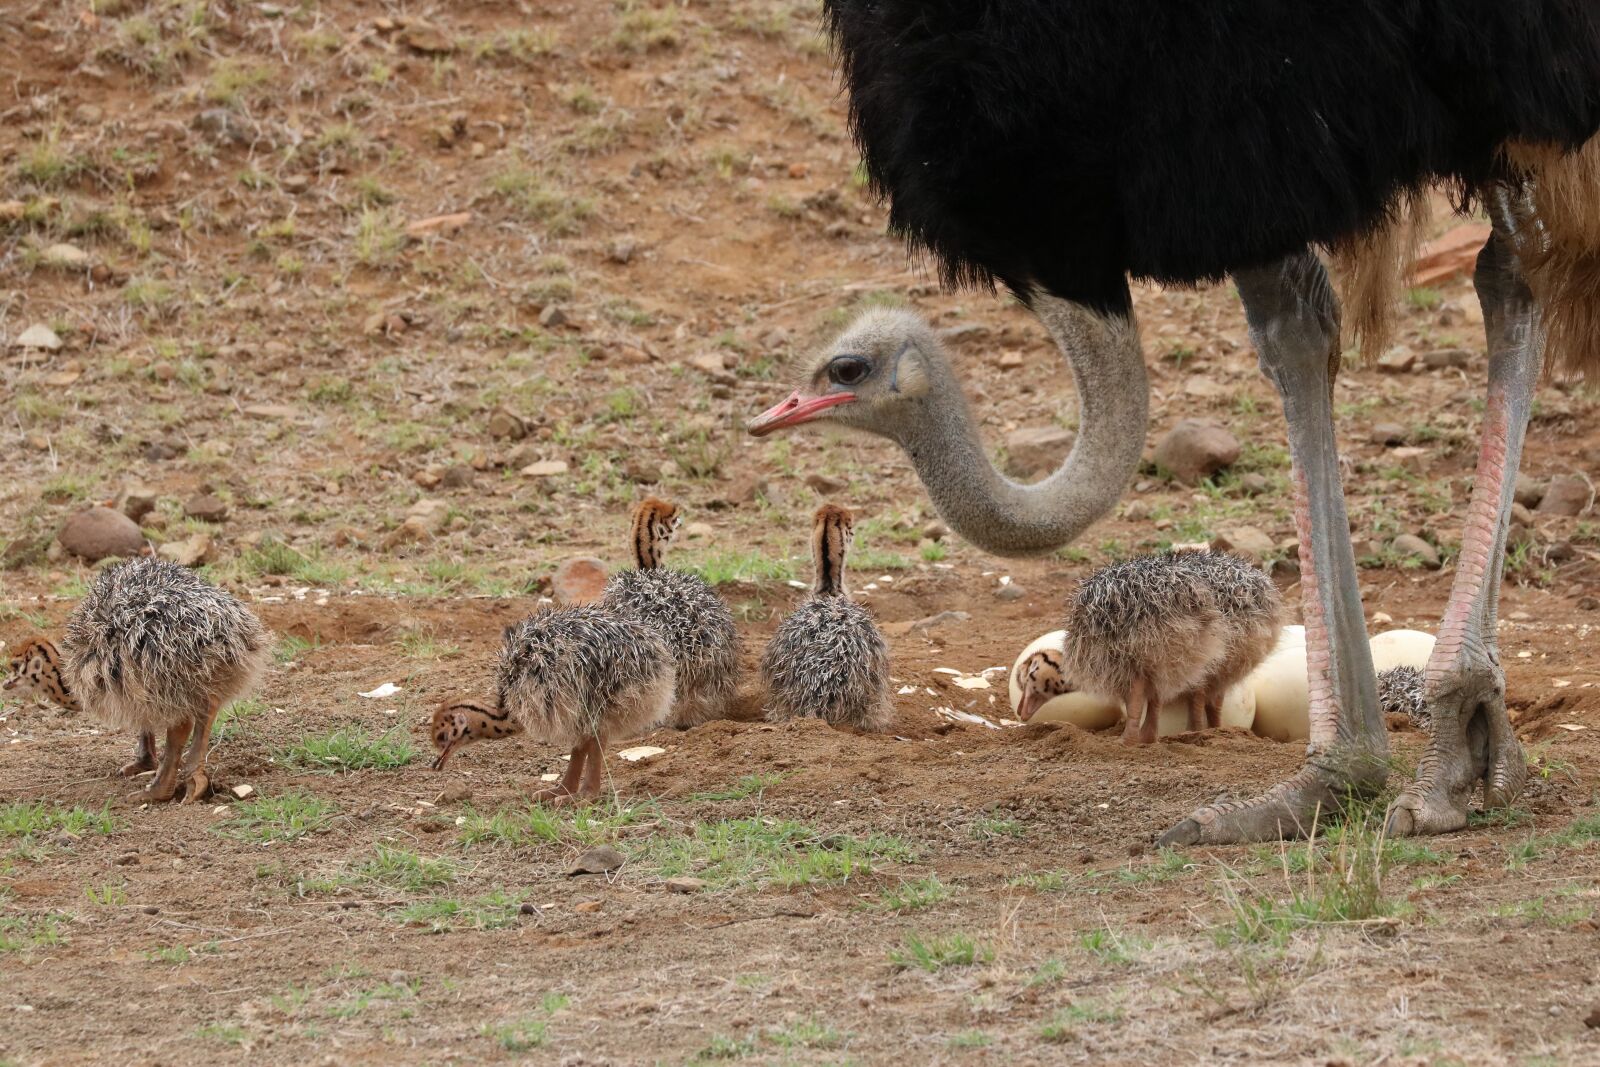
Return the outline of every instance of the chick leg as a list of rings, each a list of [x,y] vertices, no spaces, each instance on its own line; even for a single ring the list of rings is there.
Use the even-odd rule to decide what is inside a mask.
[[[1125,710],[1126,716],[1124,729],[1121,740],[1123,744],[1131,746],[1142,743],[1142,724],[1148,710],[1147,685],[1141,680],[1135,680],[1125,700]]]
[[[533,794],[530,799],[534,803],[542,803],[547,801],[558,804],[565,798],[572,796],[579,790],[589,752],[590,740],[585,740],[572,750],[567,769],[562,779],[556,785],[544,788]]]
[[[205,766],[209,748],[209,738],[221,705],[214,702],[206,715],[197,721],[186,753],[180,778],[185,784],[183,804],[193,803],[210,793],[210,782]]]
[[[132,777],[155,768],[157,764],[154,752],[155,738],[152,731],[142,731],[137,740],[134,760],[119,769],[119,776],[124,777]]]
[[[132,799],[142,802],[164,802],[170,800],[176,791],[178,763],[185,743],[192,729],[192,723],[186,722],[168,728],[166,735],[166,744],[153,784],[132,795]]]
[[[1197,690],[1188,696],[1188,731],[1193,732],[1199,732],[1205,729],[1207,725],[1208,702],[1206,693],[1202,690]]]

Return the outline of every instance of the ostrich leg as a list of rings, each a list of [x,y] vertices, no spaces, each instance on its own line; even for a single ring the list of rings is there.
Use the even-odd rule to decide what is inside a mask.
[[[1277,387],[1285,409],[1293,468],[1295,515],[1299,537],[1310,696],[1310,738],[1305,766],[1295,775],[1251,800],[1222,802],[1201,808],[1169,830],[1161,839],[1163,845],[1257,841],[1305,833],[1321,815],[1338,810],[1350,796],[1373,796],[1387,780],[1387,737],[1378,703],[1339,471],[1332,416],[1332,389],[1339,362],[1339,311],[1320,260],[1309,249],[1272,266],[1234,275],[1263,371]]]
[[[1426,705],[1432,716],[1429,744],[1419,764],[1417,778],[1393,803],[1387,824],[1391,833],[1440,833],[1466,826],[1470,796],[1479,779],[1484,781],[1484,807],[1507,805],[1519,795],[1527,777],[1525,758],[1506,715],[1504,678],[1496,640],[1497,605],[1514,483],[1534,391],[1543,360],[1543,337],[1538,310],[1512,248],[1518,232],[1532,232],[1532,226],[1518,227],[1507,194],[1490,197],[1497,229],[1478,257],[1474,280],[1484,311],[1490,351],[1489,383],[1479,456],[1458,565],[1437,642],[1426,671]]]

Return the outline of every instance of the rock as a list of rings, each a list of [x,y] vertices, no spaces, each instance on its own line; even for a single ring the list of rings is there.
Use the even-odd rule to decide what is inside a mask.
[[[1397,554],[1403,557],[1418,560],[1430,569],[1438,569],[1441,565],[1439,554],[1433,546],[1421,538],[1411,534],[1402,534],[1392,541],[1390,547]]]
[[[623,466],[623,475],[636,484],[655,484],[661,480],[662,474],[659,465],[650,460],[638,457],[628,459]]]
[[[48,326],[40,323],[35,323],[26,328],[13,342],[15,346],[28,349],[53,351],[61,349],[63,343],[60,337]]]
[[[117,501],[117,509],[137,524],[155,509],[158,499],[155,491],[143,486],[132,486],[123,490]]]
[[[1581,597],[1577,600],[1576,605],[1580,610],[1591,611],[1600,610],[1600,598],[1590,595],[1586,595]]]
[[[414,51],[426,55],[444,55],[455,51],[455,44],[440,28],[422,21],[413,21],[404,27],[397,36],[398,41]]]
[[[411,221],[404,227],[408,236],[418,237],[435,232],[450,234],[457,232],[473,219],[473,212],[464,211],[425,218]]]
[[[297,409],[287,405],[273,404],[257,404],[244,407],[244,413],[252,417],[273,420],[283,420],[295,418],[298,414]]]
[[[606,256],[611,262],[619,264],[626,264],[630,263],[637,251],[637,242],[632,236],[623,236],[612,241],[607,249]]]
[[[692,877],[681,876],[667,879],[664,884],[668,892],[686,894],[699,892],[705,888],[708,883],[704,880]]]
[[[118,855],[113,861],[114,865],[121,866],[140,865],[140,854],[131,852]]]
[[[1417,357],[1412,350],[1404,346],[1396,346],[1383,354],[1376,362],[1378,372],[1386,374],[1403,374],[1410,373],[1415,365]]]
[[[555,599],[565,607],[594,602],[602,596],[608,577],[607,569],[603,561],[592,557],[575,557],[562,562],[553,576],[552,589]]]
[[[1247,472],[1239,477],[1237,484],[1240,491],[1249,496],[1258,496],[1271,490],[1271,482],[1263,475],[1256,472]]]
[[[1074,432],[1057,427],[1035,427],[1016,430],[1005,438],[1006,459],[1005,470],[1014,477],[1025,478],[1054,471],[1062,462],[1072,447],[1075,437]]]
[[[139,555],[144,548],[145,539],[137,523],[121,512],[103,507],[91,507],[68,518],[57,537],[62,548],[71,554],[90,562],[112,557],[131,557]]]
[[[92,258],[88,253],[73,245],[66,243],[58,243],[46,247],[40,254],[42,262],[50,266],[70,269],[88,267]]]
[[[1244,525],[1222,532],[1211,542],[1214,550],[1234,553],[1256,562],[1260,562],[1275,551],[1276,546],[1271,537],[1257,527]]]
[[[1574,474],[1553,478],[1535,510],[1539,513],[1566,516],[1575,516],[1584,512],[1592,504],[1594,493],[1588,482]]]
[[[926,524],[921,531],[921,536],[928,540],[939,542],[949,535],[950,531],[947,525],[940,521],[934,520]]]
[[[497,439],[520,440],[527,435],[528,429],[524,421],[513,413],[503,409],[497,409],[491,415],[488,422],[488,431],[491,437]]]
[[[255,793],[254,787],[247,783],[241,783],[232,787],[230,791],[237,799],[242,800],[247,799]]]
[[[825,496],[840,493],[849,487],[850,483],[848,479],[828,475],[818,472],[806,476],[804,480],[805,484],[819,494]]]
[[[1024,599],[1027,595],[1025,590],[1015,582],[1011,582],[1000,587],[995,593],[995,597],[1003,602],[1014,602]]]
[[[454,783],[444,787],[435,799],[435,804],[458,803],[464,803],[470,800],[473,794],[469,787],[461,783]]]
[[[1406,444],[1407,434],[1405,427],[1397,423],[1385,422],[1374,425],[1371,434],[1371,441],[1375,444],[1386,446],[1398,446]]]
[[[1547,487],[1545,483],[1523,472],[1518,472],[1516,479],[1514,493],[1514,502],[1526,508],[1532,509],[1537,507],[1545,494]]]
[[[1003,370],[1016,370],[1024,366],[1024,358],[1020,352],[1014,351],[1004,351],[998,359],[998,367]]]
[[[1511,510],[1511,520],[1513,527],[1531,528],[1534,523],[1533,514],[1528,508],[1519,503],[1513,503]]]
[[[539,324],[546,329],[554,329],[567,325],[568,317],[562,308],[556,305],[549,305],[542,310],[539,317]]]
[[[1432,351],[1423,354],[1421,360],[1424,366],[1431,369],[1458,368],[1466,368],[1470,361],[1471,355],[1468,351],[1461,349],[1445,349]]]
[[[1157,446],[1153,457],[1156,464],[1168,471],[1181,482],[1188,485],[1196,484],[1237,461],[1241,453],[1241,446],[1233,434],[1220,424],[1210,420],[1187,419],[1175,426]]]
[[[913,621],[884,624],[883,629],[892,636],[905,636],[911,633],[926,633],[944,626],[965,623],[971,620],[970,612],[956,610],[948,610]]]
[[[213,550],[213,541],[209,534],[200,533],[183,540],[164,543],[156,550],[160,557],[186,567],[196,567],[206,562],[211,558]]]
[[[431,490],[437,488],[443,480],[443,470],[436,466],[430,466],[415,471],[411,478],[414,484],[425,490]]]
[[[1403,446],[1393,448],[1388,455],[1402,468],[1415,473],[1422,473],[1427,470],[1431,458],[1428,449],[1414,446]]]
[[[444,489],[457,489],[468,488],[474,485],[475,479],[475,473],[472,467],[458,464],[446,468],[441,477],[440,484]]]
[[[242,145],[252,137],[245,120],[229,108],[219,107],[205,110],[196,115],[192,122],[193,127],[215,142],[225,142]]]
[[[581,854],[568,871],[569,876],[588,874],[604,874],[622,867],[626,861],[626,857],[611,845],[599,845]]]
[[[1600,1029],[1600,1005],[1590,1010],[1584,1020],[1584,1025],[1590,1029]]]
[[[446,501],[430,498],[423,498],[414,503],[408,510],[406,514],[407,521],[415,521],[431,532],[441,531],[448,522],[450,506]]]
[[[1459,225],[1426,244],[1413,263],[1411,286],[1428,286],[1455,276],[1470,272],[1476,263],[1479,251],[1493,231],[1487,224],[1473,222]]]
[[[1187,395],[1202,399],[1217,399],[1229,396],[1232,391],[1227,387],[1204,375],[1191,375],[1184,383],[1184,391]]]
[[[186,517],[210,523],[222,523],[230,512],[227,503],[215,496],[207,493],[202,493],[191,498],[183,504]]]
[[[735,381],[734,376],[728,373],[722,354],[713,352],[698,354],[690,357],[687,362],[695,369],[706,375],[711,381],[726,384],[730,384]]]
[[[550,477],[564,474],[569,470],[567,462],[557,460],[547,460],[533,463],[521,468],[520,473],[525,476],[532,477]]]

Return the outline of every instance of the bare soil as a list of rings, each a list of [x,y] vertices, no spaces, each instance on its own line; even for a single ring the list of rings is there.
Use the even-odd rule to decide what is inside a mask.
[[[1225,732],[1134,749],[1069,727],[990,728],[944,721],[935,706],[1002,718],[1004,690],[959,690],[940,672],[1001,666],[1054,621],[1072,581],[1116,556],[1256,525],[1280,543],[1292,537],[1280,414],[1257,372],[1232,293],[1141,289],[1136,296],[1154,381],[1152,443],[1181,418],[1216,418],[1246,444],[1236,468],[1198,490],[1149,472],[1089,541],[1043,561],[1005,562],[924,530],[935,517],[907,464],[888,444],[816,435],[752,442],[737,426],[784,393],[790,364],[863,302],[907,302],[946,328],[994,443],[1018,427],[1073,423],[1072,388],[1042,330],[1023,310],[987,293],[944,294],[908,263],[860,181],[812,1],[429,4],[40,1],[0,9],[0,54],[21,58],[0,96],[0,337],[49,324],[62,348],[3,350],[2,639],[58,629],[93,573],[50,546],[70,513],[141,483],[160,501],[143,525],[154,542],[210,538],[206,573],[248,599],[285,642],[261,690],[212,751],[217,796],[202,804],[139,808],[112,776],[132,741],[42,704],[0,706],[0,968],[6,976],[0,1062],[166,1062],[931,1063],[935,1062],[1600,1063],[1596,816],[1600,538],[1595,518],[1538,515],[1517,534],[1502,605],[1501,646],[1515,718],[1536,770],[1522,802],[1445,839],[1383,844],[1350,830],[1336,843],[1157,853],[1154,835],[1217,793],[1259,790],[1299,765],[1301,746]],[[477,746],[434,775],[422,722],[440,697],[485,689],[501,628],[532,609],[561,560],[586,554],[621,563],[627,506],[646,490],[679,499],[695,526],[673,558],[716,579],[741,620],[747,666],[799,592],[815,474],[844,481],[827,495],[863,517],[855,584],[890,636],[898,687],[895,734],[865,736],[810,723],[721,722],[646,739],[666,752],[639,764],[611,758],[607,804],[542,821],[521,800],[562,755],[530,741]],[[1486,354],[1469,284],[1458,278],[1408,295],[1402,343],[1418,353],[1464,349],[1461,366],[1344,373],[1336,397],[1366,602],[1376,627],[1434,625],[1472,476]],[[1546,385],[1523,469],[1536,479],[1600,473],[1593,387]],[[386,770],[307,764],[304,744],[349,728],[394,742]],[[320,805],[302,836],[262,843],[248,814],[299,796]],[[1448,560],[1435,572],[1387,549],[1397,533],[1422,533]],[[568,876],[577,856],[607,842],[628,860],[611,874]],[[1371,883],[1378,894],[1349,919],[1313,907]],[[220,523],[186,517],[183,502],[205,490],[229,505]],[[1392,733],[1399,782],[1421,752],[1421,734]],[[1373,442],[1377,423],[1398,423],[1416,454]],[[419,499],[445,502],[419,535],[403,525]],[[1382,884],[1362,872],[1359,850],[1382,850]],[[948,610],[971,616],[923,630],[904,625]],[[75,808],[110,816],[90,825],[50,821]],[[552,477],[519,473],[540,460],[568,465]],[[58,242],[89,255],[64,267]]]

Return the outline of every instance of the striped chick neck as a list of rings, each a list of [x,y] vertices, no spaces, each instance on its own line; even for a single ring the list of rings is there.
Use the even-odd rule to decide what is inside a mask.
[[[675,504],[651,496],[636,505],[632,513],[631,540],[635,565],[640,570],[659,569],[663,564],[665,552],[675,536],[681,521],[681,513]]]
[[[815,571],[813,594],[817,596],[848,596],[845,577],[845,559],[853,534],[853,519],[849,510],[833,505],[825,505],[816,513],[812,542]]]

